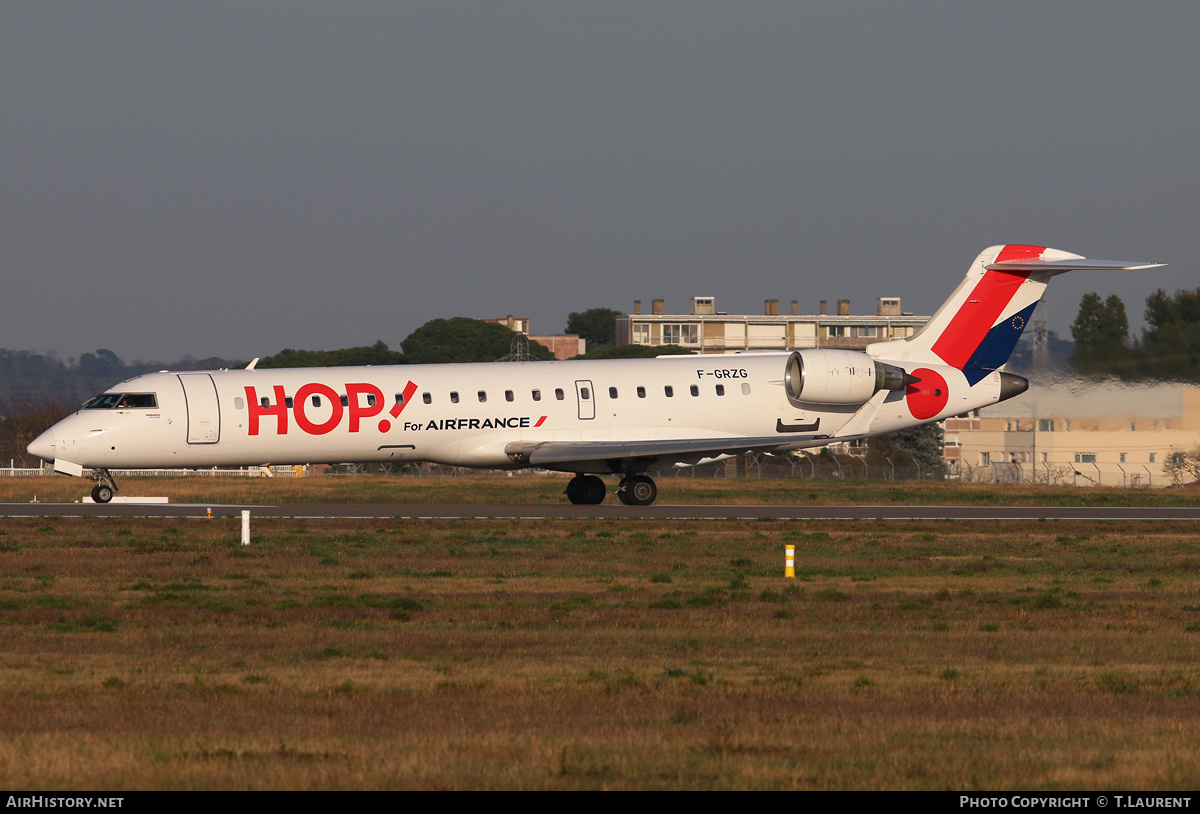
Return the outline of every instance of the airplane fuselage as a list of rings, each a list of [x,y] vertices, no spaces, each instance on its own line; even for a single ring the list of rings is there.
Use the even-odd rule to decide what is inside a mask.
[[[623,360],[167,372],[139,376],[108,390],[108,394],[153,395],[152,406],[105,406],[80,409],[53,428],[53,456],[94,468],[204,467],[273,464],[421,461],[472,467],[515,468],[525,465],[508,451],[515,442],[633,442],[697,439],[776,438],[782,450],[822,445],[862,404],[794,403],[784,388],[786,353]],[[999,400],[999,374],[970,387],[957,369],[942,366],[937,372],[948,383],[946,398],[891,392],[869,429],[872,435],[964,412]],[[568,471],[619,472],[602,462]],[[861,366],[870,370],[873,359],[855,352]],[[853,362],[839,373],[852,378]]]

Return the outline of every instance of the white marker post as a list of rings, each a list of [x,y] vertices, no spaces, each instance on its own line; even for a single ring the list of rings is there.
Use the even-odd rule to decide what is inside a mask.
[[[242,510],[241,515],[242,520],[241,533],[241,544],[247,547],[250,543],[250,510]]]

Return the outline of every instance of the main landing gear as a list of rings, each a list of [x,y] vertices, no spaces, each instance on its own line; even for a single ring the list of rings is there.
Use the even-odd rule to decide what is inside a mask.
[[[616,491],[618,498],[624,505],[635,506],[646,506],[652,504],[657,496],[657,488],[654,480],[645,475],[626,475],[621,480]],[[606,494],[606,489],[602,479],[594,475],[578,474],[568,482],[565,492],[571,503],[578,505],[596,505],[602,503]]]
[[[650,477],[643,475],[628,475],[621,480],[616,491],[618,497],[623,504],[631,506],[647,506],[653,503],[657,496],[657,488],[655,482]]]
[[[110,472],[106,469],[101,469],[97,471],[97,482],[92,491],[91,496],[94,502],[100,504],[105,504],[111,501],[117,488]]]
[[[606,494],[606,488],[602,479],[594,475],[578,474],[568,482],[565,493],[572,504],[581,505],[594,505],[602,503]]]

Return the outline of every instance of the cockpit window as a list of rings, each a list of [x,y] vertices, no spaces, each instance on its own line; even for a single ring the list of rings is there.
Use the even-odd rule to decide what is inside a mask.
[[[127,394],[115,393],[104,393],[90,400],[83,405],[82,409],[118,409],[141,408],[157,408],[156,394],[150,393],[131,393]]]
[[[95,397],[84,403],[81,409],[111,409],[115,407],[120,398],[121,394],[102,394],[99,396]]]

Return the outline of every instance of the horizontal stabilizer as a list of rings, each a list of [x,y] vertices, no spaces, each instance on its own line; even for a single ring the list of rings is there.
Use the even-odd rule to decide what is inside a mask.
[[[1067,259],[1030,259],[1010,260],[991,263],[983,267],[988,270],[1008,271],[1043,272],[1059,273],[1074,270],[1141,270],[1164,266],[1166,263],[1149,263],[1141,261],[1097,260],[1079,257]]]

